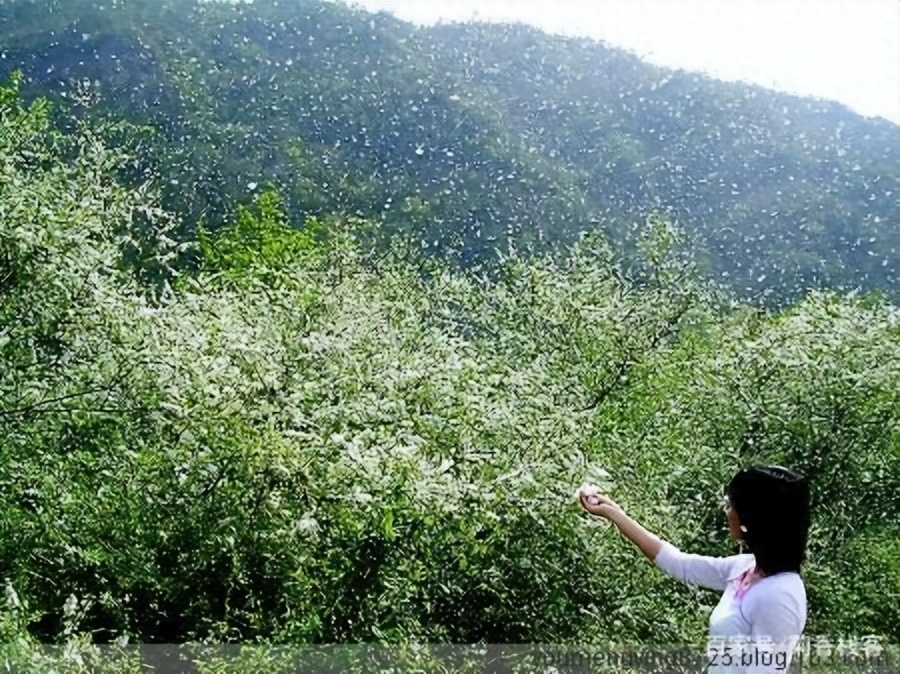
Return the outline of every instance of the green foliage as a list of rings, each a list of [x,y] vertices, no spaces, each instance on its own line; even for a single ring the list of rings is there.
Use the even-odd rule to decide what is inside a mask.
[[[520,643],[701,642],[715,594],[690,590],[664,577],[605,526],[589,523],[569,501],[574,485],[598,480],[647,526],[685,548],[712,554],[730,553],[718,494],[734,469],[750,461],[771,460],[796,466],[813,479],[815,518],[808,570],[811,633],[873,634],[897,642],[900,600],[896,546],[899,534],[900,311],[876,298],[814,294],[778,316],[722,301],[679,252],[679,228],[655,217],[636,236],[645,257],[633,278],[616,266],[610,246],[594,235],[557,257],[505,257],[489,279],[423,260],[407,245],[373,257],[361,233],[334,219],[293,229],[276,191],[265,190],[226,227],[199,236],[199,269],[171,284],[149,285],[137,267],[122,262],[137,237],[173,227],[150,191],[117,184],[117,158],[87,129],[68,140],[49,128],[44,104],[23,106],[13,87],[0,88],[0,262],[0,575],[8,582],[0,630],[16,659],[34,657],[39,672],[37,641],[70,644],[69,654],[87,652],[89,641],[291,643]],[[165,269],[171,250],[161,233],[152,260]]]
[[[184,218],[178,239],[194,239],[196,222],[219,225],[248,194],[248,185],[270,181],[278,187],[291,223],[304,223],[308,217],[359,217],[379,225],[381,250],[400,231],[466,269],[493,268],[497,249],[543,252],[578,240],[587,230],[601,230],[630,264],[636,243],[631,226],[657,211],[679,226],[698,252],[699,269],[740,296],[783,307],[812,288],[895,292],[900,273],[896,231],[900,177],[896,125],[855,115],[839,106],[651,66],[631,55],[590,41],[548,36],[528,27],[481,24],[419,28],[341,4],[316,0],[233,2],[158,0],[154,3],[28,0],[5,0],[0,6],[0,77],[10,66],[24,69],[27,96],[51,96],[61,121],[123,117],[157,132],[136,142],[141,152],[127,171],[132,180],[158,179],[166,207]]]
[[[302,229],[296,229],[288,221],[278,194],[275,190],[266,190],[254,199],[253,207],[239,206],[235,223],[212,237],[201,225],[198,231],[198,241],[204,270],[223,273],[234,279],[247,275],[257,275],[269,271],[276,272],[307,264],[313,264],[317,256],[317,238],[323,231],[317,218],[309,218]]]

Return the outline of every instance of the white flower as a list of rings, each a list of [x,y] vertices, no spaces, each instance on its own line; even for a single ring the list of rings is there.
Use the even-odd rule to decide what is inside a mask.
[[[351,495],[351,499],[361,504],[368,503],[373,501],[373,497],[368,493],[364,492],[357,487],[355,487]]]
[[[320,527],[316,519],[312,515],[311,513],[306,513],[297,523],[297,531],[304,535],[311,535],[317,533]]]
[[[598,503],[597,495],[598,491],[597,488],[592,485],[585,484],[581,486],[575,491],[574,498],[576,502],[580,501],[583,496],[586,496],[589,503],[594,504]]]

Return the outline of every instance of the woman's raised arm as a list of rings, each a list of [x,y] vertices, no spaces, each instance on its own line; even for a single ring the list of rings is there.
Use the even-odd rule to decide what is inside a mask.
[[[623,511],[621,507],[612,500],[589,489],[581,488],[578,493],[581,505],[590,514],[607,519],[615,525],[622,535],[633,543],[664,572],[676,579],[686,583],[716,590],[723,590],[734,571],[737,557],[718,558],[686,553],[649,531]]]

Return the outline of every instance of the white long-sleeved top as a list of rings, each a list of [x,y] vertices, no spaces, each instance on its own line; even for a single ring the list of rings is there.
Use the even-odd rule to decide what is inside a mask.
[[[761,578],[747,588],[741,586],[745,573],[753,569],[756,560],[752,554],[714,557],[686,553],[664,541],[655,561],[656,565],[667,574],[685,583],[723,592],[720,601],[710,615],[709,628],[710,642],[708,650],[710,665],[707,671],[711,674],[775,674],[788,672],[794,649],[801,638],[807,620],[807,598],[803,581],[799,573],[787,572]]]

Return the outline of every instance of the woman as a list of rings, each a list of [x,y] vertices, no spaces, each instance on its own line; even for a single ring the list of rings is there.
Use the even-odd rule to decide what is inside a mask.
[[[686,553],[648,531],[626,514],[616,503],[589,487],[582,487],[577,493],[581,506],[592,515],[608,519],[665,573],[685,583],[721,591],[722,597],[710,617],[709,631],[711,639],[708,672],[763,673],[787,671],[795,648],[805,628],[807,613],[806,591],[799,569],[806,558],[806,546],[810,521],[810,495],[807,480],[779,466],[755,466],[738,471],[726,489],[725,507],[731,536],[747,547],[750,552],[721,558]]]

